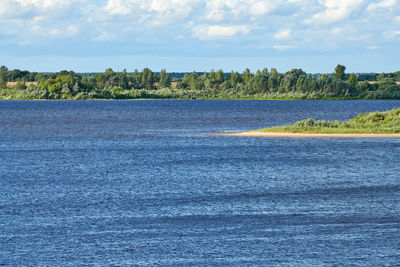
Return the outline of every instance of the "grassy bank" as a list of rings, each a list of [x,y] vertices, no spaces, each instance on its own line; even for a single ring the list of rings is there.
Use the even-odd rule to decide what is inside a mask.
[[[349,133],[357,133],[361,134],[364,133],[368,134],[389,133],[400,133],[400,108],[396,108],[389,111],[381,112],[376,112],[361,114],[345,122],[337,121],[330,121],[318,120],[316,121],[310,118],[305,120],[298,121],[291,125],[287,125],[268,128],[260,129],[251,132],[277,132],[300,133],[326,133],[330,134]]]
[[[183,99],[181,100],[193,99],[206,100],[204,99],[243,100],[361,100],[366,98],[358,97],[325,97],[318,95],[311,94],[291,93],[281,94],[283,93],[255,94],[251,95],[240,92],[219,92],[211,90],[187,90],[173,89],[143,90],[124,90],[116,94],[111,94],[105,91],[98,90],[94,92],[78,94],[75,96],[67,95],[60,97],[50,97],[46,91],[25,89],[24,91],[16,88],[6,88],[4,89],[0,89],[0,99],[7,100],[116,100],[121,99],[125,100],[144,99]]]

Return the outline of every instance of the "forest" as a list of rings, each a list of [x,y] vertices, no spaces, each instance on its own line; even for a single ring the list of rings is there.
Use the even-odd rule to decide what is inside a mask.
[[[279,73],[276,68],[258,70],[252,73],[248,68],[241,73],[234,71],[226,73],[222,70],[212,71],[201,73],[197,72],[185,73],[168,73],[164,68],[157,73],[145,67],[142,71],[136,70],[129,73],[125,70],[117,72],[109,68],[102,73],[77,73],[65,70],[53,73],[21,71],[17,69],[11,70],[4,66],[0,67],[0,99],[50,99],[54,100],[69,99],[81,100],[92,99],[400,99],[400,71],[389,73],[345,73],[346,66],[338,64],[332,73],[320,74],[309,74],[300,69],[293,69],[284,73]]]

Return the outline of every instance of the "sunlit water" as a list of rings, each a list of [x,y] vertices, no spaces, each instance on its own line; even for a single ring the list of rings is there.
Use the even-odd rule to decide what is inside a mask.
[[[238,131],[285,124],[310,117],[315,119],[346,120],[359,113],[400,107],[400,101],[194,101],[0,101],[0,265],[7,266],[212,266],[331,265],[388,266],[400,263],[400,139],[322,139],[250,138],[207,136],[225,130]]]

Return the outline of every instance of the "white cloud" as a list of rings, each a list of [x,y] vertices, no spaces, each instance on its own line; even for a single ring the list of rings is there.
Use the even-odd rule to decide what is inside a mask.
[[[206,0],[205,2],[206,4],[206,8],[209,10],[224,9],[232,9],[237,8],[240,4],[241,0]]]
[[[75,25],[70,25],[66,27],[56,26],[47,26],[33,25],[31,28],[32,32],[36,34],[34,35],[56,38],[67,38],[77,34],[79,31],[79,27]]]
[[[266,15],[277,8],[281,0],[275,0],[277,1],[269,0],[205,0],[206,4],[206,8],[207,12],[205,18],[211,21],[222,21],[223,18],[230,20],[246,19],[247,20]]]
[[[345,31],[345,29],[340,27],[335,27],[333,28],[329,31],[333,34],[337,35],[339,34],[343,34]]]
[[[211,43],[204,46],[195,43],[210,40],[220,40],[221,51],[233,51],[233,46],[241,47],[242,51],[250,46],[259,49],[266,47],[281,51],[292,49],[307,49],[311,51],[336,51],[348,47],[371,51],[377,39],[379,47],[386,47],[385,42],[392,42],[399,39],[400,8],[398,0],[225,0],[42,0],[0,0],[0,34],[7,37],[4,42],[16,44],[27,43],[39,46],[43,44],[43,36],[49,36],[47,44],[54,40],[63,40],[62,43],[68,46],[68,38],[74,38],[74,45],[80,40],[90,48],[90,41],[100,47],[99,42],[109,43],[116,47],[122,43],[132,48],[132,51],[156,51],[171,47],[177,50],[186,46],[188,51],[194,47],[201,47],[205,50],[211,48]],[[229,39],[239,40],[231,43]]]
[[[206,6],[206,13],[205,18],[210,21],[219,22],[223,20],[223,19],[227,19],[231,20],[236,18],[242,14],[244,14],[245,9],[246,8],[242,5],[241,0],[205,0]]]
[[[376,9],[383,8],[390,8],[396,5],[397,4],[397,0],[383,0],[381,1],[376,3],[372,3],[368,5],[367,9],[368,11],[372,11]]]
[[[56,37],[62,34],[62,33],[58,28],[50,27],[43,27],[36,25],[32,27],[32,31],[36,33],[37,35],[49,37]]]
[[[19,4],[19,3],[16,2],[11,0],[1,0],[0,3],[0,20],[1,20],[18,17],[20,15],[24,12],[24,11]]]
[[[284,39],[288,39],[291,35],[291,30],[289,29],[284,29],[279,31],[274,34],[274,39],[279,40]]]
[[[219,22],[223,20],[224,20],[225,16],[225,12],[221,10],[212,10],[206,14],[205,18],[210,21]]]
[[[273,48],[277,50],[282,51],[296,48],[295,46],[291,45],[274,45]]]
[[[376,50],[380,48],[381,47],[374,45],[370,45],[372,46],[367,46],[366,49],[369,50]]]
[[[48,8],[60,8],[65,7],[70,5],[74,2],[76,2],[77,1],[73,1],[53,0],[14,0],[15,2],[20,3],[22,7],[26,7],[31,5],[36,7],[39,8],[47,9]]]
[[[106,3],[108,4],[102,8],[108,13],[112,15],[127,15],[131,13],[134,8],[134,2],[136,1],[115,0],[110,0]]]
[[[75,10],[80,6],[85,6],[86,0],[72,0],[68,1],[60,0],[0,0],[0,20],[5,19],[19,19],[28,21],[37,20],[37,18],[41,18],[46,19],[50,18],[53,19],[57,18],[64,17],[71,14],[71,6]]]
[[[73,35],[78,33],[79,31],[79,27],[75,25],[69,25],[67,28],[68,33],[69,33]]]
[[[278,1],[271,2],[273,1],[257,1],[252,4],[249,5],[251,5],[249,11],[250,15],[255,16],[261,16],[266,14],[272,11],[276,8],[277,2]]]
[[[345,19],[349,17],[351,13],[355,11],[360,7],[364,0],[327,0],[323,1],[318,1],[326,8],[323,11],[313,15],[310,19],[306,19],[305,22],[311,24],[331,24]]]
[[[116,35],[113,33],[103,31],[94,38],[96,40],[94,41],[103,42],[111,41],[115,39],[116,39]]]
[[[125,16],[133,18],[140,22],[150,22],[150,24],[158,26],[168,24],[174,21],[188,17],[199,1],[181,0],[112,0],[108,0],[107,4],[101,9],[106,13],[99,16],[105,16],[109,15],[116,16]]]
[[[396,37],[400,35],[400,30],[389,30],[391,31],[386,31],[382,34],[386,37],[390,39],[396,38]]]
[[[249,34],[250,30],[248,26],[240,25],[229,26],[215,25],[198,25],[200,26],[196,26],[193,30],[193,36],[201,40],[225,39],[232,37],[238,34],[242,34],[244,35]]]

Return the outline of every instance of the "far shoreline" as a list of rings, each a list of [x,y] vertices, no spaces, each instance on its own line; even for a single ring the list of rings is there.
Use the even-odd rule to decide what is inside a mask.
[[[126,101],[149,100],[223,100],[246,101],[302,101],[300,102],[306,101],[310,101],[314,102],[319,101],[400,101],[400,99],[391,98],[377,99],[355,98],[332,98],[310,99],[306,99],[284,98],[129,98],[125,99],[111,98],[101,98],[79,99],[32,99],[16,98],[0,97],[0,101],[46,101],[50,102],[57,101]]]
[[[216,134],[211,136],[219,136],[242,137],[260,137],[283,138],[400,138],[400,134],[368,134],[346,133],[342,134],[338,133],[327,134],[321,133],[300,133],[278,132],[260,132],[254,131],[256,132],[250,132],[228,133]]]

